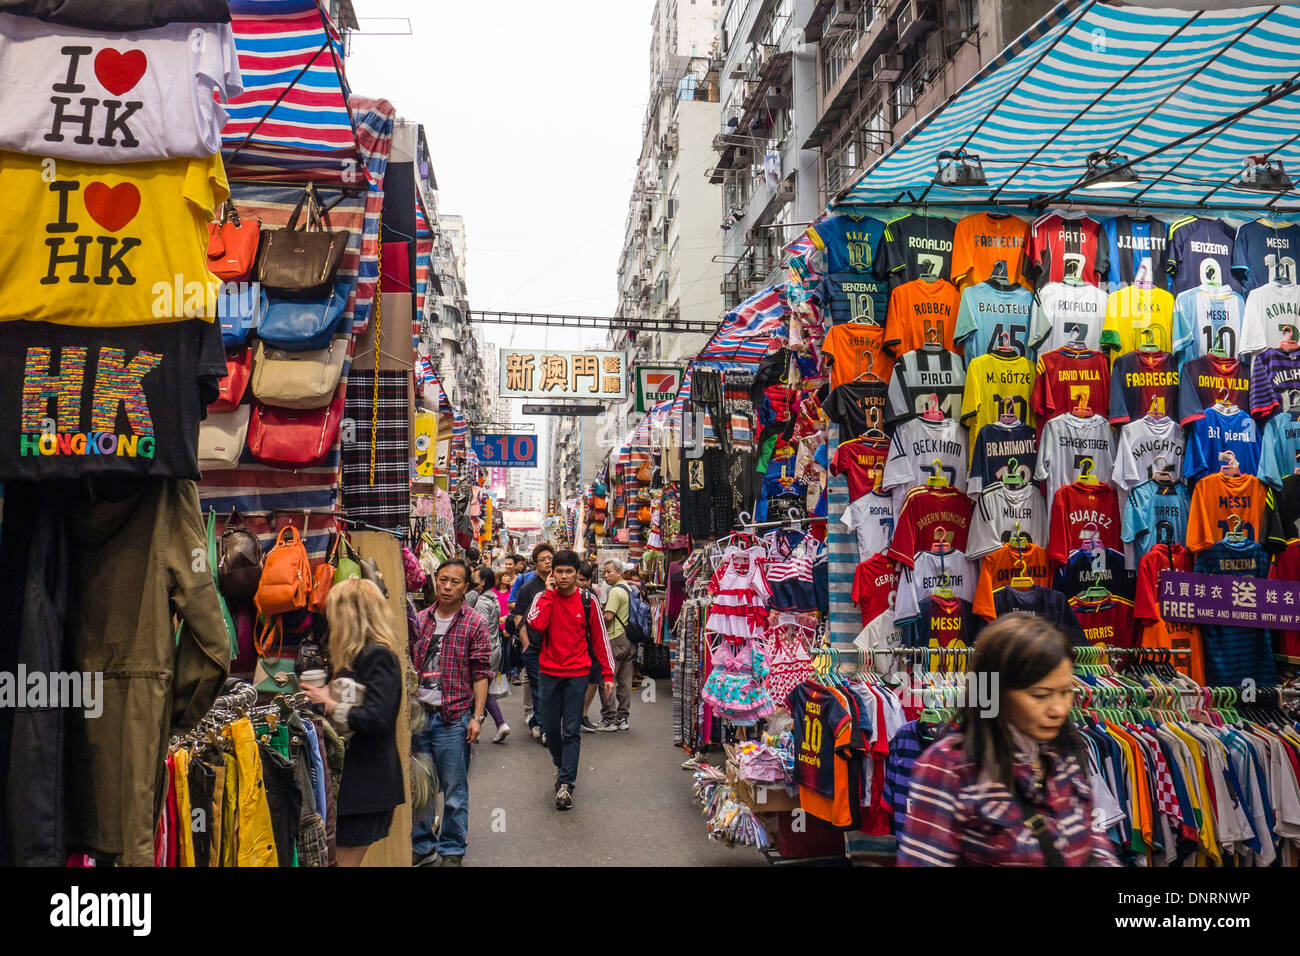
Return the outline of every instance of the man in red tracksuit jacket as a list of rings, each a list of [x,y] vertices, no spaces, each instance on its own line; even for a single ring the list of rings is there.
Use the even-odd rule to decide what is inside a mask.
[[[577,580],[579,556],[570,549],[556,553],[546,591],[535,600],[526,620],[529,635],[541,635],[539,708],[543,733],[557,771],[555,786],[555,805],[558,810],[570,810],[580,756],[581,729],[586,687],[597,670],[601,673],[607,694],[613,691],[614,659],[603,621],[602,609],[589,595],[579,592]]]

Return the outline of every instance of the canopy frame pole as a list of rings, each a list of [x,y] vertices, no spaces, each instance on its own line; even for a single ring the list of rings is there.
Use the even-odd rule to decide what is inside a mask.
[[[1076,122],[1088,113],[1151,59],[1163,50],[1186,29],[1193,24],[1202,16],[1202,12],[1198,11],[1155,47],[1085,106],[1080,109],[1067,123],[1061,125],[1026,159],[1012,172],[1003,181],[989,196],[988,199],[991,203],[1015,177],[1028,166]],[[1121,143],[1128,134],[1120,138]],[[1117,147],[1112,146],[1111,153]]]

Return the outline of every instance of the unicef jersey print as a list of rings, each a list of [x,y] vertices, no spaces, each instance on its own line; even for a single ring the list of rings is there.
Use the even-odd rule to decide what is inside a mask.
[[[1195,287],[1176,296],[1174,314],[1174,341],[1173,350],[1180,363],[1209,354],[1213,349],[1223,349],[1230,357],[1236,355],[1241,334],[1245,302],[1242,296],[1225,287],[1213,288]]]
[[[851,717],[848,711],[830,691],[814,683],[806,682],[797,686],[787,698],[793,720],[795,763],[793,774],[796,783],[826,797],[835,796],[835,774],[834,769],[836,742]]]
[[[970,286],[962,293],[953,340],[962,346],[968,364],[976,357],[993,351],[995,347],[1006,342],[1021,356],[1029,356],[1029,329],[1034,293],[1018,285],[1006,286],[989,281]]]
[[[885,416],[886,426],[901,422],[921,414],[933,404],[931,396],[937,396],[939,409],[949,418],[959,418],[966,373],[961,357],[946,349],[921,348],[902,354],[895,365],[888,389]]]
[[[1021,423],[1012,425],[995,422],[983,426],[975,436],[970,474],[967,481],[967,492],[973,498],[978,496],[985,487],[1002,481],[1009,476],[1017,477],[1028,483],[1032,480],[1037,465],[1038,437],[1035,428]]]
[[[0,424],[7,432],[0,440],[0,481],[38,481],[108,474],[199,479],[197,452],[199,424],[207,406],[218,397],[219,379],[228,374],[218,326],[210,322],[191,320],[161,325],[98,329],[30,322],[13,322],[4,328],[6,347],[0,350]]]
[[[1134,217],[1126,215],[1103,220],[1101,225],[1108,244],[1109,256],[1109,268],[1104,277],[1112,289],[1134,283],[1144,261],[1148,263],[1147,274],[1159,280],[1166,261],[1167,223],[1153,217]]]
[[[1266,283],[1279,281],[1280,277],[1286,277],[1287,282],[1293,283],[1300,279],[1297,269],[1297,262],[1300,258],[1300,223],[1277,223],[1265,218],[1242,225],[1237,231],[1234,243],[1233,269],[1240,281],[1243,294],[1247,295],[1256,288]]]
[[[925,277],[939,278],[951,280],[951,272],[955,223],[949,219],[913,214],[891,222],[885,226],[878,252],[875,268],[877,279],[888,280],[891,288],[906,282]]]
[[[1084,283],[1051,283],[1038,291],[1032,314],[1029,340],[1031,346],[1040,354],[1072,345],[1081,340],[1089,350],[1101,349],[1101,335],[1106,316],[1108,294],[1097,286]]]
[[[1239,293],[1241,287],[1232,273],[1234,231],[1220,220],[1188,217],[1171,223],[1165,267],[1171,278],[1171,291],[1175,296],[1199,285],[1222,284]]]
[[[1238,351],[1242,354],[1277,348],[1288,337],[1300,342],[1300,285],[1283,285],[1271,282],[1254,289],[1247,298],[1242,325],[1241,340]]]

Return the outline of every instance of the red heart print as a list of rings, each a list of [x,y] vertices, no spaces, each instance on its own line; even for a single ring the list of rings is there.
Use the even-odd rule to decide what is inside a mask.
[[[114,187],[109,187],[101,182],[92,182],[84,189],[83,200],[88,213],[101,227],[110,232],[119,231],[135,218],[139,210],[141,197],[138,188],[130,183],[121,183]]]
[[[143,76],[147,68],[147,57],[141,50],[130,50],[123,54],[112,48],[105,48],[96,55],[94,62],[95,74],[102,86],[111,94],[120,96],[135,87]]]

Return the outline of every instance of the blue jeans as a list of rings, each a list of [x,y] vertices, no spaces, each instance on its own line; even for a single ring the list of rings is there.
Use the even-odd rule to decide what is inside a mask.
[[[532,716],[529,722],[530,727],[539,725],[542,719],[539,699],[541,686],[540,663],[540,646],[535,642],[530,644],[529,649],[523,652],[523,657],[528,681],[530,698],[532,703]]]
[[[441,857],[462,856],[466,853],[469,814],[468,773],[471,746],[465,741],[470,714],[468,709],[461,717],[450,723],[445,722],[439,713],[428,714],[426,726],[413,739],[412,745],[414,750],[431,754],[444,798],[444,810],[440,831],[435,835],[431,815],[417,821],[413,826],[412,837],[413,852],[422,857],[436,849]]]
[[[581,721],[589,676],[563,677],[542,674],[540,689],[541,724],[553,762],[558,771],[558,783],[575,784],[580,759]]]

